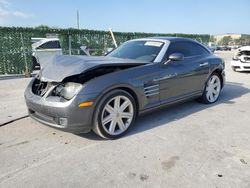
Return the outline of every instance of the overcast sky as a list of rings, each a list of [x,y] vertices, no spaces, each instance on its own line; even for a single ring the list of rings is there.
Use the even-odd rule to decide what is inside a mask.
[[[209,34],[232,33],[241,33],[250,34],[250,0],[38,0],[0,0],[0,26],[37,26],[42,24],[61,28],[76,27],[76,10],[78,9],[80,13],[80,28],[84,29],[107,30],[110,26],[114,31],[133,32],[148,32],[171,33],[194,33]]]

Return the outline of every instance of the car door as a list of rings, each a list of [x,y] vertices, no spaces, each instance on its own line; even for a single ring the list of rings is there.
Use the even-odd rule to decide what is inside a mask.
[[[161,103],[166,103],[171,102],[177,100],[184,99],[198,94],[202,92],[203,90],[206,77],[209,71],[209,63],[206,58],[209,56],[209,52],[205,49],[199,49],[200,47],[195,46],[199,44],[190,42],[175,42],[170,44],[169,48],[166,53],[166,61],[170,54],[177,53],[181,53],[184,55],[184,59],[180,61],[172,61],[166,64],[162,63],[162,67],[160,79],[159,81],[160,85],[160,97]]]

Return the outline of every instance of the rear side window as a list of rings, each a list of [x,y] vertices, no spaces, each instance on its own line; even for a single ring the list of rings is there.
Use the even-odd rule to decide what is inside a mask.
[[[38,47],[38,49],[60,49],[61,47],[59,41],[50,41],[48,42],[47,42]]]
[[[167,59],[169,56],[170,55],[174,53],[181,53],[185,56],[183,57],[189,57],[201,55],[209,54],[208,50],[207,50],[203,47],[200,45],[193,42],[174,42],[172,43],[171,43],[166,53],[165,59]]]

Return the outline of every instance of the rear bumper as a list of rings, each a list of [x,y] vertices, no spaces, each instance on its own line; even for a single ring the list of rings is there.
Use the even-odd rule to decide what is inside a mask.
[[[28,110],[30,117],[40,122],[49,126],[69,132],[76,133],[85,133],[90,131],[92,127],[92,119],[94,110],[94,106],[87,107],[81,108],[78,105],[82,102],[92,100],[93,96],[76,96],[69,101],[65,102],[57,102],[50,97],[46,98],[38,96],[32,93],[31,88],[32,80],[25,92],[25,99]]]
[[[240,61],[231,61],[231,65],[234,70],[237,71],[250,71],[250,63],[243,63]]]

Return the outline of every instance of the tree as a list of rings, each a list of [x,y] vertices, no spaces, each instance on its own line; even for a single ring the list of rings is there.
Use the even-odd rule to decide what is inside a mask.
[[[44,30],[50,29],[50,27],[46,25],[40,25],[36,27],[35,28],[35,29]]]
[[[220,45],[228,45],[231,41],[232,43],[232,39],[233,40],[231,36],[224,36],[219,42]]]
[[[216,42],[216,40],[214,36],[212,35],[210,35],[209,43],[210,42],[214,42],[212,43]]]
[[[242,46],[247,45],[249,45],[250,43],[250,36],[243,36],[237,39],[234,39],[234,43],[237,45],[244,45]]]

